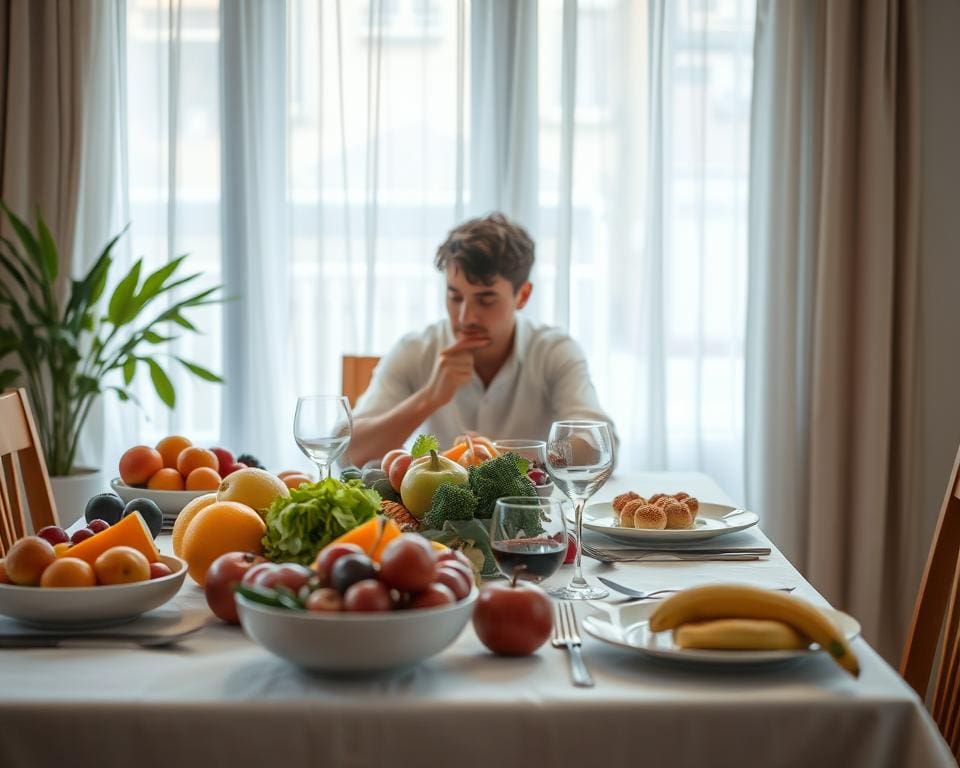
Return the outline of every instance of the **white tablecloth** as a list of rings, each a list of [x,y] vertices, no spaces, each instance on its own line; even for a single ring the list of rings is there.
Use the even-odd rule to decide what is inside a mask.
[[[862,639],[853,643],[862,663],[862,677],[854,680],[824,657],[774,669],[722,672],[658,665],[585,636],[584,656],[597,682],[591,690],[571,686],[565,654],[547,645],[530,658],[504,659],[487,654],[469,626],[448,650],[417,667],[370,679],[333,679],[303,673],[248,641],[239,629],[214,624],[169,651],[118,648],[0,650],[0,766],[127,766],[373,766],[377,765],[526,766],[775,766],[864,768],[956,765],[918,698]],[[611,572],[613,578],[644,589],[731,580],[770,586],[796,585],[802,598],[821,599],[777,550],[763,562],[656,563],[604,566],[588,561],[588,573]],[[614,478],[596,497],[604,500],[629,487],[642,492],[685,490],[706,501],[728,502],[716,484],[703,474],[660,473]],[[175,601],[184,610],[204,610],[202,592],[188,583]],[[757,529],[738,535],[738,542],[768,543]]]

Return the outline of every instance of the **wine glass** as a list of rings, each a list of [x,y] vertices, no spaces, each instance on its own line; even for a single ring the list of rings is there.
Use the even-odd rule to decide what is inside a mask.
[[[350,442],[352,431],[352,413],[346,396],[322,395],[299,397],[297,403],[294,422],[294,437],[301,451],[318,465],[320,481],[330,477],[332,463],[344,453]]]
[[[493,440],[493,446],[501,453],[508,452],[517,454],[528,460],[531,469],[538,469],[543,470],[546,460],[546,444],[543,440],[520,439]]]
[[[553,422],[547,442],[547,455],[546,468],[555,483],[574,505],[576,525],[576,554],[574,575],[567,586],[551,592],[554,596],[566,599],[597,599],[605,597],[609,594],[605,588],[589,585],[583,576],[581,567],[582,547],[582,522],[583,510],[587,500],[606,482],[612,472],[613,464],[613,444],[608,423],[600,421],[571,420]]]
[[[516,577],[537,582],[545,580],[554,574],[563,563],[567,549],[566,523],[559,501],[535,497],[502,497],[496,501],[490,529],[490,539],[493,556],[501,572],[509,578],[513,577],[517,568],[523,567]]]

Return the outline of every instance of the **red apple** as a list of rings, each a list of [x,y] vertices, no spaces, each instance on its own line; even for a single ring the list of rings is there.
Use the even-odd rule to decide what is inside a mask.
[[[246,463],[238,462],[233,462],[229,464],[221,464],[221,477],[224,478],[236,471],[247,467]]]
[[[218,447],[214,447],[209,450],[216,455],[219,461],[219,467],[222,468],[235,464],[236,460],[233,454],[229,450]],[[221,476],[225,476],[225,474],[221,472]]]
[[[393,462],[399,457],[406,454],[408,455],[406,451],[402,449],[395,449],[390,451],[383,457],[381,465],[381,470],[388,475]]]
[[[173,573],[170,567],[164,563],[160,562],[155,562],[150,564],[150,580],[155,579],[170,575]]]
[[[518,582],[515,577],[512,582],[490,584],[482,589],[474,608],[473,623],[477,636],[489,650],[502,655],[528,655],[537,650],[549,637],[553,628],[553,607],[550,599],[540,587],[528,582]]]
[[[226,623],[240,624],[234,597],[235,586],[243,579],[245,574],[256,564],[265,562],[263,558],[248,552],[230,552],[216,558],[207,572],[204,587],[205,596],[209,607],[215,615]]]
[[[416,593],[426,589],[434,580],[437,562],[435,551],[427,540],[417,534],[406,533],[392,540],[385,548],[380,559],[380,578],[388,587],[404,592]]]

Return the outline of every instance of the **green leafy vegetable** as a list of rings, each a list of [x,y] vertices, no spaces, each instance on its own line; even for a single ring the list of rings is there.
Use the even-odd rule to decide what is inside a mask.
[[[432,530],[422,531],[421,535],[455,549],[459,549],[478,565],[481,576],[488,577],[497,575],[498,571],[493,555],[490,543],[489,531],[479,520],[449,520],[445,522],[441,530]]]
[[[373,517],[379,509],[380,497],[376,492],[365,488],[359,480],[340,481],[329,477],[315,484],[304,484],[290,491],[290,496],[277,498],[266,511],[265,519],[267,530],[263,538],[264,555],[274,562],[295,562],[307,565],[313,561],[320,549],[334,539]]]
[[[439,453],[440,448],[437,438],[432,435],[419,435],[413,445],[411,451],[412,458],[418,458],[426,455],[432,450]]]

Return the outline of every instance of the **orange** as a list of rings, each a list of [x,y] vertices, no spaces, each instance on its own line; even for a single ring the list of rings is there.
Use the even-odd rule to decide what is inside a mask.
[[[147,482],[152,475],[163,468],[163,460],[159,452],[149,446],[141,445],[128,449],[122,456],[119,463],[119,469],[120,477],[126,485],[141,485]]]
[[[177,516],[173,528],[171,538],[173,552],[177,557],[182,557],[181,549],[183,537],[190,523],[199,512],[217,501],[217,493],[211,493],[195,498],[186,505]]]
[[[237,502],[216,502],[198,512],[184,533],[181,549],[182,558],[187,562],[189,575],[200,586],[204,585],[207,571],[215,559],[225,553],[237,551],[259,554],[262,550],[262,539],[266,531],[266,525],[258,513],[250,507]]]
[[[60,558],[66,555],[68,551],[72,546],[72,542],[62,542],[54,545],[55,557]]]
[[[167,436],[158,442],[155,448],[161,455],[164,467],[176,469],[178,457],[183,450],[192,446],[192,442],[184,436]]]
[[[282,496],[289,496],[289,489],[279,477],[265,470],[251,467],[237,470],[224,479],[219,487],[218,496],[219,501],[232,501],[244,504],[256,510],[262,510],[269,506],[275,498]]]
[[[45,569],[40,582],[40,587],[56,587],[60,588],[69,587],[91,587],[96,585],[97,579],[93,568],[85,561],[78,558],[66,556],[58,559]]]
[[[151,476],[147,484],[148,489],[154,490],[181,491],[184,489],[184,480],[179,471],[173,468],[164,467]]]
[[[177,468],[181,475],[188,477],[192,471],[198,468],[207,467],[215,471],[219,471],[219,461],[217,457],[213,452],[203,448],[195,447],[188,447],[179,454],[177,461]]]
[[[306,483],[310,484],[314,482],[313,478],[305,474],[290,474],[284,475],[281,479],[288,488],[293,489],[297,489],[302,483]]]
[[[194,491],[205,490],[214,491],[219,488],[222,478],[215,470],[208,467],[198,467],[190,472],[186,479],[185,485],[185,489],[189,491]]]
[[[100,583],[105,585],[124,584],[149,580],[150,574],[150,563],[141,551],[130,546],[120,545],[108,549],[97,557],[94,566],[97,578]]]
[[[4,559],[0,559],[0,584],[8,584],[13,583],[7,574],[6,568],[4,563]]]
[[[23,586],[35,586],[40,583],[42,574],[47,567],[56,559],[54,548],[49,542],[36,536],[27,536],[16,541],[6,554],[4,561],[7,577],[15,584]]]

